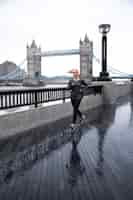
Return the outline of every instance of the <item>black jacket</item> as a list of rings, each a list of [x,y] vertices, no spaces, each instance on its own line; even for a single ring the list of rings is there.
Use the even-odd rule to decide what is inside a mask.
[[[85,86],[88,86],[86,82],[83,80],[77,80],[71,79],[68,84],[68,87],[71,91],[71,98],[82,98],[83,96]]]

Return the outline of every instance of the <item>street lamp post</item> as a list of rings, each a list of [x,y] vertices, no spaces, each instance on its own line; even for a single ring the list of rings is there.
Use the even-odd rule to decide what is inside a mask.
[[[101,70],[99,80],[102,81],[111,81],[111,77],[110,79],[109,74],[107,71],[107,34],[110,30],[111,25],[109,24],[103,24],[99,25],[99,32],[102,33],[102,72]]]

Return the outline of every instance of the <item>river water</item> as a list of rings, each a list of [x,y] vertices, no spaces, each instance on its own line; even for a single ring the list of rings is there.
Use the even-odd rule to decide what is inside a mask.
[[[39,88],[37,89],[47,88],[51,88],[55,87],[53,88],[58,87],[65,87],[68,85],[64,84],[54,84],[56,85],[52,84],[50,85],[49,85],[38,87],[31,87],[17,86],[0,86],[0,91],[7,90],[19,90],[17,89],[21,90],[26,89],[24,90]]]

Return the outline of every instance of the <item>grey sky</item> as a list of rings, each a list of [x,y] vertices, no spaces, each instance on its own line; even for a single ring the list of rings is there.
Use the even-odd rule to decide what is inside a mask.
[[[85,33],[87,33],[89,37],[94,43],[94,53],[99,57],[101,57],[101,36],[98,31],[98,25],[101,23],[111,23],[111,30],[108,36],[108,63],[114,67],[122,71],[133,73],[133,62],[132,58],[133,46],[133,28],[132,24],[133,18],[133,5],[131,0],[122,0],[124,1],[116,0],[68,0],[22,0],[24,1],[16,0],[0,0],[0,62],[7,60],[11,60],[19,64],[26,56],[26,45],[28,41],[29,45],[34,38],[39,46],[40,44],[43,50],[66,49],[79,47],[79,39],[84,37]],[[43,74],[50,75],[63,74],[72,67],[79,67],[79,59],[78,55],[73,57],[43,58],[42,67]],[[101,67],[94,63],[94,71],[99,71]]]

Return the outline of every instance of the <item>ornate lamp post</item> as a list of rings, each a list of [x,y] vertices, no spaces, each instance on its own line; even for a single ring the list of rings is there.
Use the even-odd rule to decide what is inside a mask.
[[[107,71],[107,34],[110,30],[111,26],[110,24],[103,24],[99,25],[99,32],[102,33],[102,72],[101,70],[99,80],[102,81],[111,81],[111,78],[109,78],[109,73]]]

